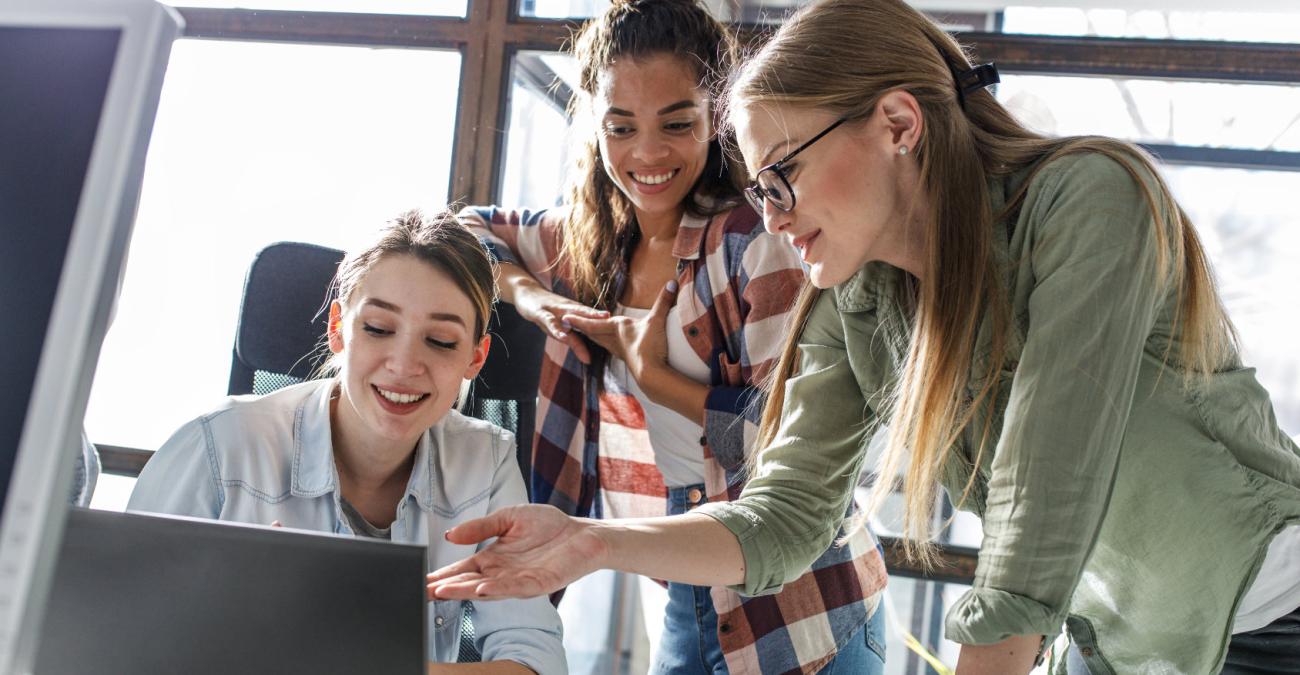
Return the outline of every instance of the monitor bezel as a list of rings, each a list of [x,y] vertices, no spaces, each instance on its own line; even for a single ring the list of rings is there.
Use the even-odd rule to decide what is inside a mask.
[[[39,28],[120,29],[119,42],[33,384],[0,522],[0,673],[30,673],[46,600],[67,512],[73,460],[81,440],[81,425],[96,364],[116,294],[136,211],[147,150],[172,42],[181,35],[182,19],[173,9],[149,0],[45,0],[39,3],[0,2],[0,25]]]

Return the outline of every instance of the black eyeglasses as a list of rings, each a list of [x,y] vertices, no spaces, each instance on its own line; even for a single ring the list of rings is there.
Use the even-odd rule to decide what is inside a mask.
[[[744,191],[745,196],[750,205],[761,215],[764,210],[764,201],[770,202],[775,207],[784,212],[790,212],[795,206],[795,194],[786,175],[786,163],[798,154],[809,147],[845,122],[847,118],[841,117],[823,130],[779,160],[760,169],[757,173],[756,178]]]

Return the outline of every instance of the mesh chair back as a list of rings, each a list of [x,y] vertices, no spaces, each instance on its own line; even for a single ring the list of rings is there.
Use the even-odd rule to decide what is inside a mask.
[[[464,410],[469,415],[486,420],[516,433],[517,457],[526,485],[531,484],[529,479],[538,387],[545,337],[539,328],[521,317],[510,304],[497,303],[489,324],[489,332],[492,338],[488,359],[473,386]]]
[[[328,355],[321,342],[327,326],[329,286],[345,253],[339,250],[305,243],[282,242],[268,246],[256,256],[247,274],[233,353],[228,395],[265,394],[308,379]]]

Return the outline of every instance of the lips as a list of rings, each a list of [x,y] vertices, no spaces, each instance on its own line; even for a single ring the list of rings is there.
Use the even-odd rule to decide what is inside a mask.
[[[820,236],[820,229],[815,231],[802,235],[793,239],[791,243],[800,253],[801,258],[806,262],[813,242]]]
[[[371,385],[372,392],[382,408],[391,413],[401,415],[408,414],[418,409],[425,400],[429,398],[429,393],[389,388],[382,388],[376,385]]]
[[[633,186],[640,192],[644,194],[654,194],[666,190],[681,169],[671,169],[669,170],[656,170],[630,171],[626,174],[631,178]]]

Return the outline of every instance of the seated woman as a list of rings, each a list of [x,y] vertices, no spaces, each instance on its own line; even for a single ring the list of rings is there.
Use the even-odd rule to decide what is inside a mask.
[[[185,425],[155,454],[138,478],[128,509],[290,527],[429,545],[428,563],[433,570],[472,553],[474,548],[446,543],[440,533],[460,522],[527,501],[511,433],[453,410],[464,381],[475,377],[485,362],[490,342],[486,329],[495,293],[495,267],[475,237],[446,212],[427,218],[415,210],[398,217],[369,248],[350,254],[338,269],[327,334],[332,377],[302,383],[261,397],[238,397]],[[476,642],[485,662],[475,672],[560,674],[566,672],[558,613],[545,599],[479,603],[474,614]],[[439,662],[456,661],[462,603],[440,601],[430,605],[429,659]]]

